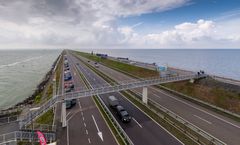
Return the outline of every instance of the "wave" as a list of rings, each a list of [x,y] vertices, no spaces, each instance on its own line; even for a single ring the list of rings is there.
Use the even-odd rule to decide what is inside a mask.
[[[13,63],[2,65],[0,66],[0,70],[2,68],[14,66],[19,64],[27,62],[33,60],[41,58],[43,56],[37,56],[39,57],[34,57],[30,58],[20,61],[15,62]]]

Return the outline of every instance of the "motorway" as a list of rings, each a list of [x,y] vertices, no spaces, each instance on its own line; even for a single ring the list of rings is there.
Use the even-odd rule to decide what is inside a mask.
[[[230,145],[238,145],[240,142],[240,137],[239,139],[240,131],[240,123],[226,117],[218,114],[212,111],[195,104],[186,100],[180,98],[174,95],[168,93],[162,90],[154,88],[155,87],[148,87],[148,96],[159,104],[172,111],[186,120],[190,122],[195,125],[226,143]],[[107,75],[113,79],[120,82],[130,80],[134,80],[134,79],[120,72],[114,70],[103,65],[99,65],[98,71],[99,70]],[[87,63],[92,64],[90,65],[94,66],[94,62],[88,62],[88,59],[78,56]],[[132,90],[138,93],[142,93],[142,88]]]
[[[167,131],[158,124],[155,122],[124,97],[119,93],[115,92],[116,93],[112,93],[101,95],[98,96],[105,102],[106,106],[107,105],[118,122],[127,134],[131,140],[135,145],[178,145],[183,144]],[[127,124],[121,122],[121,120],[117,117],[115,112],[110,108],[106,100],[109,95],[113,95],[118,99],[119,99],[120,103],[129,113],[133,118],[131,122]],[[98,85],[108,85],[105,81],[77,59],[71,55],[73,62],[74,60],[74,64],[78,64],[77,67],[83,74],[94,89]]]
[[[107,145],[105,144],[113,145],[117,145],[117,143],[115,139],[103,118],[91,97],[88,97],[84,98],[78,99],[77,103],[73,108],[69,109],[67,109],[67,127],[62,129],[60,121],[61,120],[60,116],[61,112],[61,104],[60,102],[57,106],[57,110],[56,122],[58,127],[57,130],[57,139],[58,145],[77,145],[81,144],[85,145],[90,144]],[[68,60],[70,65],[70,70],[73,77],[73,82],[75,86],[75,91],[78,91],[82,89],[86,89],[84,83],[81,79],[79,75],[79,73],[76,69],[74,64],[70,62],[72,61],[71,60],[68,56]],[[64,89],[63,78],[62,76],[61,87],[59,93],[59,94],[63,93]],[[101,135],[97,134],[99,133],[103,135]]]

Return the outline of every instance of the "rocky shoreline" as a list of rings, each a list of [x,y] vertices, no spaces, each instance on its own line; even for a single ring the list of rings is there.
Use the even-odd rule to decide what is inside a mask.
[[[41,93],[44,89],[46,86],[46,85],[50,80],[54,72],[54,68],[56,67],[57,63],[60,58],[61,55],[60,54],[54,62],[51,68],[45,75],[42,80],[37,86],[34,92],[28,97],[22,101],[11,107],[1,110],[0,111],[0,117],[5,116],[9,115],[7,114],[11,114],[13,113],[17,114],[21,108],[25,107],[25,106],[33,104],[35,97]]]

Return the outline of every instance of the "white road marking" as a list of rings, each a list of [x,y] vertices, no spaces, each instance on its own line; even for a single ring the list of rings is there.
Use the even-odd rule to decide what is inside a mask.
[[[71,111],[67,113],[66,117],[67,119],[68,115],[72,112]]]
[[[78,102],[80,110],[81,109],[81,105],[79,101]]]
[[[91,144],[91,141],[89,137],[88,140],[89,144]]]
[[[82,117],[82,118],[84,122],[84,117]]]
[[[139,127],[142,128],[142,126],[136,119],[132,117],[132,118],[136,123],[136,125],[137,123]]]
[[[235,127],[240,129],[240,126],[234,124],[221,118],[206,111],[196,107],[190,104],[183,101],[172,96],[167,94],[162,91],[156,89],[152,87],[151,88],[153,89],[160,92],[165,95],[170,97],[174,99],[187,105],[192,107],[193,108],[203,112],[209,115],[222,121]]]
[[[153,95],[159,98],[162,98],[160,96],[154,93],[152,93]]]
[[[67,145],[71,145],[69,143],[69,126],[67,121]]]
[[[198,118],[203,121],[204,121],[209,124],[213,124],[211,122],[204,119],[196,115],[192,115]]]
[[[86,128],[86,123],[84,121],[84,125]]]
[[[83,112],[81,112],[82,117],[83,116]]]
[[[88,134],[88,130],[86,128],[86,134]]]
[[[92,118],[94,122],[97,129],[98,133],[97,133],[103,142],[103,137],[102,133],[99,129],[95,119],[93,115],[92,114]]]

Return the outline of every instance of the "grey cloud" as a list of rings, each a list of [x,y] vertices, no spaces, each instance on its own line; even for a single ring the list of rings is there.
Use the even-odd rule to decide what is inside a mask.
[[[190,0],[115,0],[0,0],[0,21],[2,25],[0,23],[0,32],[1,30],[0,38],[2,43],[7,43],[18,40],[19,45],[23,44],[26,45],[28,44],[32,46],[32,44],[41,45],[48,45],[52,46],[61,45],[69,45],[70,41],[74,45],[78,46],[90,44],[98,46],[103,45],[124,45],[125,35],[119,33],[116,21],[119,17],[125,17],[150,13],[154,11],[162,11],[181,6],[187,3]]]

